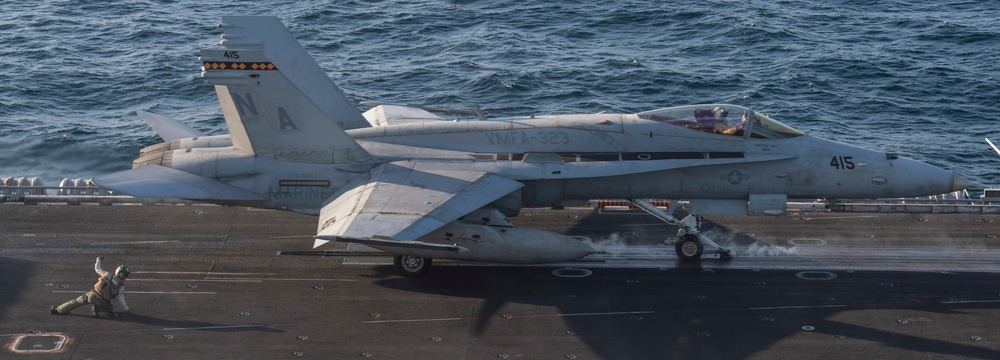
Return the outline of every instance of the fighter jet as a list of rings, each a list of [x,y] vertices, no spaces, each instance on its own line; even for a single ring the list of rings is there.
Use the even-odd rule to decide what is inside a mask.
[[[593,253],[595,249],[571,236],[516,226],[509,220],[524,207],[581,205],[594,198],[627,199],[666,222],[679,226],[676,250],[681,259],[695,261],[707,252],[728,253],[698,231],[697,214],[738,214],[774,217],[785,213],[787,198],[863,198],[904,197],[939,194],[970,187],[969,181],[946,170],[919,161],[807,135],[760,112],[739,105],[708,104],[671,107],[630,114],[587,114],[486,118],[479,110],[471,119],[446,119],[417,106],[379,105],[362,114],[275,17],[223,16],[221,48],[201,51],[202,77],[215,87],[229,133],[209,137],[177,121],[146,112],[138,113],[165,141],[142,149],[131,169],[93,179],[99,186],[138,197],[171,198],[295,211],[319,216],[315,244],[336,241],[360,243],[394,254],[396,267],[405,277],[424,274],[435,258],[501,263],[528,264],[570,261]],[[687,217],[675,219],[676,200],[665,211],[642,199],[685,200]]]

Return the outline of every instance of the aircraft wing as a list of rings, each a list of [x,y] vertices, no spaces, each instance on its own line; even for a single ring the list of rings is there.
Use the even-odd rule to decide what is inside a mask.
[[[328,240],[342,239],[348,241],[352,239],[386,241],[409,242],[494,201],[522,187],[522,183],[504,177],[450,164],[430,164],[405,161],[399,161],[381,165],[346,185],[325,202],[320,214],[316,247]]]
[[[163,140],[168,142],[174,140],[204,136],[204,134],[184,123],[157,114],[141,111],[136,112]]]
[[[197,200],[229,200],[252,201],[267,201],[266,197],[250,191],[179,170],[158,165],[147,165],[142,167],[118,172],[98,177],[92,180],[98,185],[104,188],[142,198],[173,198]]]

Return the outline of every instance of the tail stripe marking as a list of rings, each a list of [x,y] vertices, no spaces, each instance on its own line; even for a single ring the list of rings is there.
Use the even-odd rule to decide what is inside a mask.
[[[274,64],[270,62],[204,62],[203,66],[205,70],[278,70]]]

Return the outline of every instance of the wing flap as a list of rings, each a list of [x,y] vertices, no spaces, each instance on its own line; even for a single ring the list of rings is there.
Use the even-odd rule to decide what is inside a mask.
[[[367,111],[362,114],[371,125],[376,127],[426,122],[446,121],[446,119],[438,116],[426,110],[413,107],[394,105],[379,105]]]
[[[484,206],[522,187],[522,183],[493,174],[451,166],[431,165],[402,161],[385,164],[372,169],[367,175],[354,180],[328,199],[321,211],[317,238],[344,237],[359,239],[381,238],[402,241],[414,240],[466,214]]]

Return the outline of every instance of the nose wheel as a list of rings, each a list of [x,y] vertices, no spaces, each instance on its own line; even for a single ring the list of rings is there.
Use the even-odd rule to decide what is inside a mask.
[[[721,247],[708,239],[703,239],[694,234],[683,234],[675,244],[675,250],[678,257],[681,261],[689,262],[700,260],[705,251],[704,242],[708,242],[713,247],[708,253],[718,254],[720,260],[729,260],[733,258],[730,250]]]
[[[419,277],[425,274],[431,266],[432,262],[432,258],[427,258],[408,255],[396,255],[394,258],[394,264],[396,269],[399,274],[405,277]]]
[[[681,237],[675,244],[676,255],[683,261],[695,261],[700,259],[704,251],[704,246],[696,235],[688,234]]]

